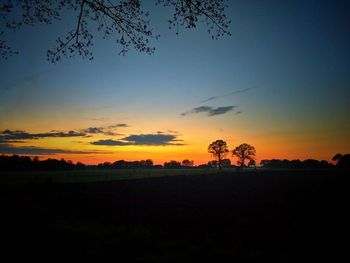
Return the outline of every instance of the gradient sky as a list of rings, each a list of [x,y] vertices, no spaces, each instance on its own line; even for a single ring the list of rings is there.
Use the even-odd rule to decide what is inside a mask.
[[[194,30],[180,29],[179,35],[168,29],[167,19],[171,14],[164,8],[156,7],[148,1],[145,7],[151,14],[151,23],[154,29],[162,37],[152,42],[156,49],[155,54],[149,55],[131,51],[125,56],[117,55],[121,48],[116,45],[114,37],[104,41],[96,35],[93,49],[94,60],[90,61],[79,58],[65,59],[54,65],[46,61],[46,50],[53,47],[56,38],[64,35],[70,28],[74,28],[75,14],[65,14],[66,19],[49,26],[28,27],[8,35],[9,44],[20,51],[19,55],[0,61],[0,153],[38,155],[42,157],[63,158],[91,164],[105,161],[153,159],[156,164],[171,160],[193,159],[195,164],[206,163],[211,158],[207,152],[208,145],[218,138],[227,141],[230,150],[242,143],[255,145],[258,160],[273,158],[303,159],[310,158],[330,160],[336,153],[350,153],[350,7],[347,1],[228,1],[227,14],[231,20],[230,31],[232,35],[214,41],[206,32],[205,22]]]

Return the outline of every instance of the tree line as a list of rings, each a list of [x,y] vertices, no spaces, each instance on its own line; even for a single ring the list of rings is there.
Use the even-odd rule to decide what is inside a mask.
[[[265,168],[269,168],[290,169],[327,169],[335,167],[341,169],[350,169],[350,154],[341,154],[337,153],[332,159],[335,163],[335,165],[324,160],[307,159],[302,161],[297,159],[295,160],[290,160],[282,159],[284,160],[277,159],[265,160],[261,160],[260,165]]]
[[[180,162],[173,160],[166,162],[162,165],[155,165],[151,159],[149,159],[138,161],[132,161],[118,160],[114,162],[106,162],[100,163],[96,165],[86,165],[81,162],[73,163],[72,161],[63,159],[58,160],[50,158],[45,160],[41,160],[37,157],[31,158],[27,156],[11,155],[13,156],[5,155],[0,155],[0,170],[4,171],[9,170],[19,170],[26,171],[45,170],[43,171],[52,170],[72,170],[95,169],[138,169],[163,168],[187,168],[194,167],[194,161],[186,159]]]
[[[41,160],[37,157],[31,158],[27,156],[22,156],[14,155],[10,156],[6,155],[0,155],[0,171],[7,171],[12,170],[21,171],[34,171],[41,170],[45,171],[56,170],[72,170],[95,169],[150,169],[165,168],[169,169],[188,168],[204,168],[208,169],[215,168],[242,168],[247,166],[254,167],[252,163],[253,158],[248,162],[243,161],[243,157],[240,157],[237,162],[238,166],[232,165],[230,159],[224,158],[220,159],[220,167],[218,159],[209,161],[208,163],[195,166],[193,160],[186,159],[181,162],[173,160],[166,162],[162,165],[156,164],[150,159],[138,161],[130,161],[120,160],[113,162],[106,162],[95,165],[86,165],[80,162],[74,163],[72,161],[61,159],[59,160],[50,158],[45,160]],[[303,160],[280,160],[282,159],[261,160],[260,165],[261,168],[276,169],[330,169],[334,168],[345,169],[350,169],[350,154],[336,154],[332,159],[335,163],[335,165],[324,160],[321,161],[312,159]],[[234,152],[245,147],[236,147],[238,149]],[[224,156],[220,154],[220,157]]]

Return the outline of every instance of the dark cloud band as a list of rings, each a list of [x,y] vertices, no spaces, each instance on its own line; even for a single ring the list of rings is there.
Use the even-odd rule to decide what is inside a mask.
[[[176,135],[170,134],[156,133],[158,134],[146,134],[130,135],[119,140],[114,140],[110,139],[95,141],[90,143],[94,145],[117,146],[140,145],[147,146],[158,146],[175,145],[179,146],[180,145],[184,145],[177,137]]]
[[[93,154],[104,153],[106,152],[96,151],[86,151],[66,150],[62,149],[46,148],[41,148],[33,146],[18,146],[20,147],[10,145],[8,144],[0,144],[0,152],[4,154],[23,154],[40,155],[44,155],[65,154]]]
[[[86,133],[82,132],[71,131],[65,132],[55,132],[57,131],[42,133],[29,133],[24,131],[18,130],[13,131],[11,130],[5,130],[0,132],[0,142],[15,142],[23,140],[30,140],[37,139],[53,137],[56,138],[62,137],[60,138],[73,137],[81,137],[86,136]]]

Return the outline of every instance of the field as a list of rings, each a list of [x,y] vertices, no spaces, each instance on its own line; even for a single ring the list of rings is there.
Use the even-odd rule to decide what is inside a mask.
[[[102,169],[58,171],[0,171],[0,184],[11,184],[34,183],[43,183],[48,180],[59,183],[73,183],[92,182],[121,180],[132,179],[140,179],[154,177],[185,175],[198,175],[213,174],[219,172],[215,169],[201,169],[195,168],[167,169],[164,168],[160,169],[110,169],[102,170]],[[225,171],[233,171],[236,169],[227,169]]]
[[[199,260],[242,262],[261,260],[267,260],[271,262],[296,262],[303,259],[313,261],[325,258],[337,262],[340,257],[348,257],[349,224],[350,178],[347,172],[324,171],[249,171],[242,173],[228,171],[218,174],[205,174],[161,176],[162,174],[131,174],[131,177],[139,179],[78,183],[61,183],[58,179],[62,174],[55,175],[53,179],[40,184],[35,182],[16,184],[0,184],[1,216],[1,234],[3,255],[36,256],[50,261],[92,257],[104,258],[109,257],[122,262],[134,261],[139,262],[193,262]],[[112,172],[106,174],[102,172],[93,178],[104,176],[109,180],[118,175]],[[128,173],[124,175],[117,178],[127,179]],[[87,170],[86,178],[90,178]]]

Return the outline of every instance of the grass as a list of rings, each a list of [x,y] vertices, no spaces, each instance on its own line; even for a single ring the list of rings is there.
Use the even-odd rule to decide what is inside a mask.
[[[75,183],[90,182],[109,181],[133,179],[142,179],[144,178],[183,175],[196,175],[211,174],[219,172],[217,169],[201,169],[197,168],[193,169],[188,169],[184,168],[180,169],[166,169],[125,169],[103,170],[82,170],[60,171],[0,171],[0,184],[12,184],[35,183],[43,183],[49,181],[61,183]]]

